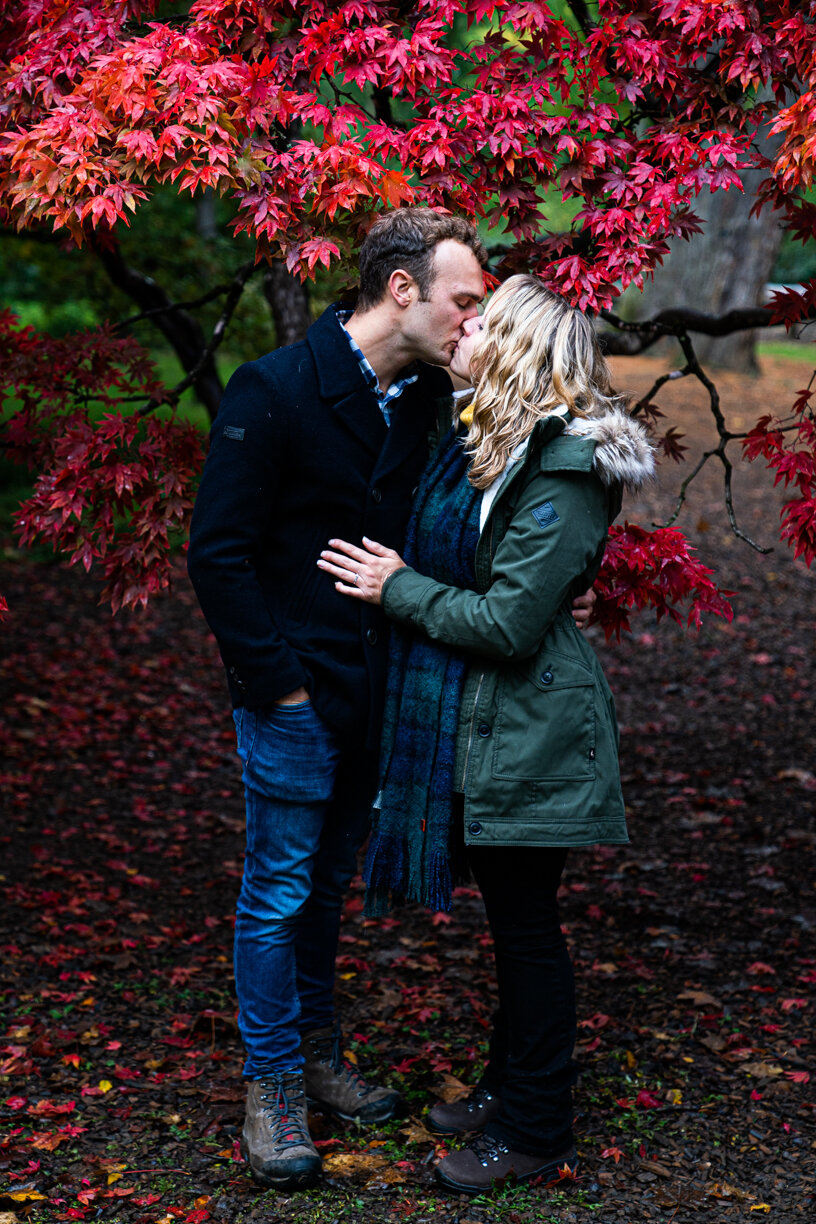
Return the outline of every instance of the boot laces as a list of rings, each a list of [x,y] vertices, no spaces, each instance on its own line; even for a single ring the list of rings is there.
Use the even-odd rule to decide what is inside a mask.
[[[283,1149],[299,1146],[310,1141],[306,1120],[305,1098],[301,1074],[295,1072],[285,1072],[264,1077],[261,1081],[262,1089],[260,1099],[263,1103],[262,1112],[269,1121],[274,1144]]]
[[[467,1112],[474,1113],[480,1110],[487,1104],[494,1099],[493,1093],[481,1087],[477,1087],[472,1090],[467,1105]]]
[[[475,1137],[469,1145],[470,1149],[479,1160],[483,1167],[487,1168],[490,1161],[497,1162],[501,1155],[506,1155],[509,1150],[507,1146],[502,1140],[491,1137],[483,1133]]]
[[[339,1026],[335,1026],[330,1033],[317,1038],[309,1038],[314,1053],[319,1061],[327,1063],[336,1075],[347,1082],[352,1088],[356,1088],[358,1098],[363,1098],[373,1091],[373,1087],[366,1084],[361,1074],[351,1061],[345,1057],[341,1048],[341,1042],[342,1034]]]

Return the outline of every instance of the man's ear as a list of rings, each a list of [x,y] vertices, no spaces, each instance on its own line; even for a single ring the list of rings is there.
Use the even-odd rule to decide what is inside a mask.
[[[417,284],[413,277],[403,269],[396,269],[388,279],[388,289],[393,299],[397,305],[403,308],[410,306],[417,296]]]

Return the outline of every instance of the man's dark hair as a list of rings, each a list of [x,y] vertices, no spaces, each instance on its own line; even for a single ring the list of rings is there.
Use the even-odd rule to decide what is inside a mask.
[[[428,299],[434,279],[433,261],[436,246],[443,241],[453,239],[468,247],[483,267],[487,261],[487,252],[475,228],[462,218],[442,213],[429,208],[402,208],[380,215],[370,229],[362,245],[359,260],[359,292],[356,309],[363,312],[378,304],[383,298],[391,274],[398,268],[408,272],[417,283],[422,301]]]

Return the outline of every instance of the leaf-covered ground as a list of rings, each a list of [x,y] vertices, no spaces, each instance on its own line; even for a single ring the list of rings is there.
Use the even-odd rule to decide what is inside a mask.
[[[349,1047],[364,1067],[404,1089],[409,1105],[407,1116],[372,1133],[313,1116],[327,1174],[319,1188],[289,1197],[261,1190],[250,1180],[238,1148],[243,1096],[231,974],[232,915],[241,872],[242,804],[229,715],[216,651],[181,575],[175,597],[132,619],[112,620],[81,576],[7,552],[1,582],[13,612],[2,632],[2,759],[3,1013],[0,1052],[0,1221],[100,1220],[136,1224],[400,1222],[676,1222],[739,1218],[805,1222],[816,1214],[813,1036],[816,995],[814,672],[814,576],[781,549],[762,557],[727,535],[713,474],[694,491],[681,521],[734,594],[734,623],[708,622],[696,637],[642,620],[619,646],[594,636],[618,700],[631,846],[572,854],[563,892],[563,913],[578,976],[581,1079],[576,1097],[580,1177],[568,1186],[506,1188],[491,1202],[437,1194],[432,1173],[434,1146],[421,1121],[429,1101],[471,1079],[481,1057],[493,996],[490,942],[477,896],[464,889],[451,917],[404,910],[379,923],[364,920],[359,886],[346,908],[339,987]],[[759,469],[739,476],[736,499],[744,529],[772,542],[781,498]],[[764,381],[723,380],[733,418],[806,382],[802,367],[779,360]],[[703,444],[692,387],[671,386],[692,456]],[[671,501],[660,489],[627,513],[649,522]],[[631,385],[645,386],[660,366],[645,359],[623,367]]]

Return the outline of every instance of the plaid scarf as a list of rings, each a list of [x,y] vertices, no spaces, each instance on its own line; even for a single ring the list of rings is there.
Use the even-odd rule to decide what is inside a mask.
[[[435,911],[450,909],[452,886],[451,857],[452,787],[457,727],[467,661],[465,656],[420,634],[393,627],[381,747],[381,788],[364,871],[367,886],[366,911],[372,915],[383,914],[391,905],[415,899]],[[447,585],[475,590],[474,560],[479,536],[479,507],[482,493],[467,482],[467,464],[462,435],[451,429],[428,468],[418,489],[406,539],[404,561],[417,571]]]

